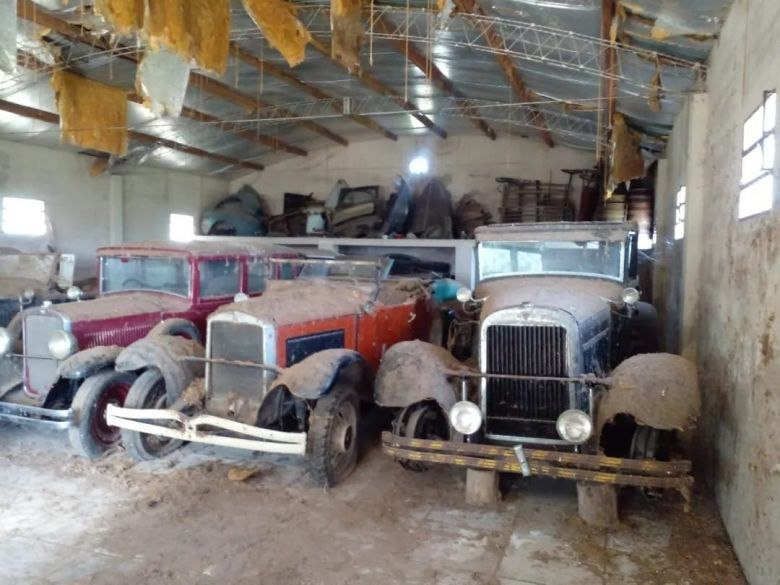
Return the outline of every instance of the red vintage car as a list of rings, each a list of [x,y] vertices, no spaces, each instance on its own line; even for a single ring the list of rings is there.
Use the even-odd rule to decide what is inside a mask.
[[[209,316],[204,379],[174,389],[169,371],[151,370],[141,376],[131,388],[124,407],[108,406],[107,422],[121,428],[125,449],[139,460],[164,456],[186,440],[264,452],[305,455],[317,483],[333,486],[350,474],[357,461],[360,402],[371,398],[373,376],[386,350],[399,341],[427,338],[434,313],[428,287],[419,279],[386,280],[391,261],[344,259],[302,260],[297,280],[270,282],[264,296],[225,306]]]
[[[96,299],[44,306],[28,310],[17,316],[8,328],[0,328],[0,347],[4,373],[0,388],[0,420],[68,429],[73,446],[83,456],[96,458],[119,439],[119,432],[105,424],[106,404],[122,404],[138,372],[115,371],[114,362],[122,348],[150,333],[177,335],[199,340],[205,331],[206,317],[220,306],[233,301],[236,294],[259,295],[266,289],[268,258],[298,258],[297,254],[285,248],[203,241],[183,244],[160,242],[105,247],[98,250],[99,268],[99,295]],[[20,345],[22,353],[13,353]]]

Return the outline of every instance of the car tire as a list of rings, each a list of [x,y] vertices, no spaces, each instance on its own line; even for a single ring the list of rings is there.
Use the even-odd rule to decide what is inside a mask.
[[[309,427],[307,435],[307,454],[309,471],[316,484],[326,487],[335,486],[351,474],[357,464],[358,450],[358,428],[360,417],[360,406],[358,396],[351,386],[344,384],[336,384],[329,393],[317,401],[309,416]]]
[[[121,436],[119,429],[109,426],[105,420],[107,404],[123,405],[135,378],[132,373],[120,372],[111,369],[103,370],[85,379],[76,392],[71,405],[72,417],[69,429],[69,437],[71,444],[78,455],[90,459],[98,458],[119,442]]]
[[[163,408],[169,406],[166,391],[164,379],[161,372],[156,368],[150,368],[140,375],[130,389],[124,405],[128,408],[142,409]],[[144,461],[161,458],[173,452],[183,444],[182,440],[156,436],[126,429],[121,429],[122,442],[126,450],[135,460]]]
[[[399,414],[393,426],[395,434],[410,439],[439,440],[449,440],[449,423],[446,415],[437,403],[430,401],[425,401],[408,406]],[[399,464],[408,471],[420,473],[428,470],[431,466],[424,462],[402,459],[398,459]]]

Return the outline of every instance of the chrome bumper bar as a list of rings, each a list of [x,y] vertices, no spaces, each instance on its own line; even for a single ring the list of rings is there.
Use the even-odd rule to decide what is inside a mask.
[[[25,405],[8,402],[0,402],[0,421],[6,421],[18,424],[41,427],[57,430],[64,430],[68,428],[70,424],[71,414],[71,409],[51,409]]]
[[[107,407],[106,420],[109,425],[137,432],[181,440],[256,451],[285,454],[306,455],[306,433],[292,433],[264,429],[208,414],[202,414],[190,417],[178,411],[167,409],[131,409],[109,404]],[[227,436],[218,433],[219,429],[239,436]],[[212,430],[203,430],[204,426]]]

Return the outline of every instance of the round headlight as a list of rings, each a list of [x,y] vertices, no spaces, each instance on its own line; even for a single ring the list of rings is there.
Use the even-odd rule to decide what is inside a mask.
[[[31,288],[27,288],[21,293],[20,298],[23,304],[27,304],[31,303],[35,297],[35,290]]]
[[[474,403],[467,401],[461,401],[453,405],[449,413],[450,423],[455,430],[465,435],[469,435],[478,431],[482,424],[482,414],[480,408]]]
[[[76,301],[80,299],[83,295],[83,291],[77,286],[73,285],[68,288],[66,292],[67,298],[72,301]]]
[[[634,305],[639,301],[640,295],[639,291],[635,288],[630,287],[625,289],[621,292],[621,298],[623,302],[629,305]]]
[[[59,330],[61,331],[55,331],[51,336],[48,343],[48,348],[50,353],[54,358],[62,360],[73,354],[77,349],[77,343],[73,335],[65,331]]]
[[[580,410],[574,409],[570,409],[562,413],[558,418],[556,424],[556,428],[559,435],[563,440],[573,443],[581,444],[587,441],[590,437],[593,431],[593,424],[589,415]]]
[[[13,342],[9,333],[7,329],[3,327],[0,327],[0,355],[5,355],[11,351]]]
[[[472,293],[470,289],[466,287],[462,287],[457,290],[456,294],[456,298],[459,302],[464,303],[469,302],[472,298]]]

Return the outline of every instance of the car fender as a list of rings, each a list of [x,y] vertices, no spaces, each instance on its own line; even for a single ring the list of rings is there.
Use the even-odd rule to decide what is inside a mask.
[[[185,337],[196,341],[202,344],[202,340],[200,331],[192,321],[182,318],[171,318],[162,321],[153,327],[148,334],[148,336],[165,335]]]
[[[435,400],[446,413],[459,398],[458,384],[447,372],[463,370],[469,370],[445,349],[437,345],[421,341],[405,341],[394,345],[385,353],[377,373],[374,392],[375,402],[382,407],[402,408],[415,403],[427,400]]]
[[[118,346],[99,346],[80,351],[64,360],[60,365],[58,371],[59,377],[73,380],[84,379],[105,368],[113,367],[116,360],[123,348]]]
[[[700,397],[696,367],[692,362],[679,356],[665,353],[649,354],[641,354],[628,358],[615,368],[610,376],[607,390],[600,398],[597,404],[596,421],[596,436],[599,436],[604,426],[620,414],[632,415],[637,423],[659,429],[689,431],[695,427],[700,411]]]
[[[366,364],[360,353],[347,349],[327,349],[309,356],[291,367],[284,369],[271,385],[268,395],[278,387],[286,387],[292,394],[298,398],[309,400],[316,399],[328,393],[337,380],[346,377],[348,382],[358,390],[365,389],[369,378]]]
[[[139,371],[153,367],[159,369],[165,381],[169,404],[174,402],[190,384],[195,378],[204,376],[204,363],[205,351],[202,344],[194,340],[172,335],[149,335],[123,349],[118,356],[116,362],[116,369],[120,371]],[[190,361],[186,358],[197,358]]]

